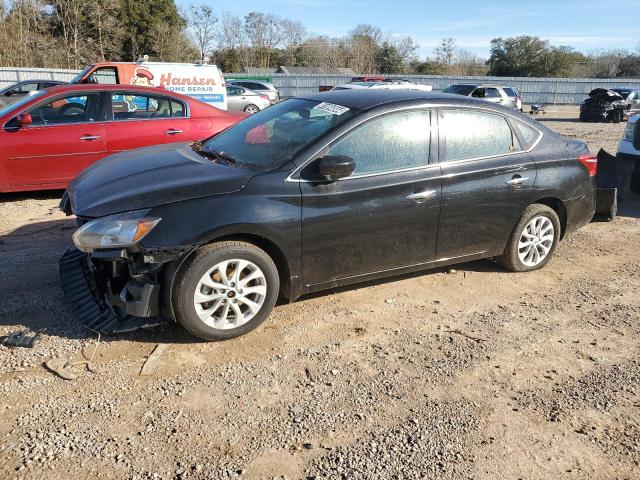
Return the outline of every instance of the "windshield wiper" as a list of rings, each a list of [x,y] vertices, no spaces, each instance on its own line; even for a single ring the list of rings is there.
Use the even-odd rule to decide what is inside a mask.
[[[193,150],[200,155],[223,164],[229,165],[238,163],[235,159],[223,152],[219,152],[206,150],[201,142],[195,142],[192,146]]]

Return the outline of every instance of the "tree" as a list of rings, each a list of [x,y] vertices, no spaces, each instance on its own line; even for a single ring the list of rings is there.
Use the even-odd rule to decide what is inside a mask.
[[[455,43],[455,39],[448,37],[450,38],[443,38],[440,43],[439,46],[434,49],[434,53],[436,57],[436,61],[444,65],[451,65],[454,59],[456,47]]]
[[[97,57],[101,62],[118,60],[122,60],[122,50],[124,38],[123,31],[119,16],[122,11],[122,0],[94,0],[86,18],[87,28],[97,47]]]
[[[414,61],[417,60],[417,50],[419,49],[419,45],[409,35],[395,42],[395,47],[398,51],[403,60],[402,61],[404,70]]]
[[[299,47],[306,33],[306,29],[301,22],[285,19],[281,21],[283,37],[282,44],[285,51],[287,63],[289,65],[294,65],[296,51]]]
[[[261,67],[269,67],[273,50],[284,40],[284,34],[280,18],[270,14],[265,14],[258,12],[251,12],[245,16],[245,30],[252,47],[256,50],[259,56]]]
[[[467,76],[479,76],[486,75],[487,69],[485,60],[481,59],[475,54],[465,49],[460,48],[456,49],[454,64],[450,66],[448,73]]]
[[[209,6],[202,4],[197,6],[192,4],[190,7],[188,20],[189,30],[194,39],[202,61],[212,53],[213,48],[217,34],[216,28],[218,19],[214,12]]]
[[[583,57],[569,47],[551,47],[548,41],[543,40],[538,37],[526,36],[522,36],[503,39],[499,38],[491,40],[491,54],[487,63],[490,68],[490,75],[503,76],[523,76],[527,77],[538,76],[560,76],[569,74]]]
[[[370,25],[360,24],[351,33],[349,40],[351,51],[351,65],[353,69],[360,73],[372,73],[377,71],[376,57],[378,52],[379,44],[382,38],[382,34],[379,28]]]
[[[378,66],[379,72],[384,74],[399,73],[403,72],[404,68],[403,58],[398,49],[388,41],[385,41],[378,50],[376,56],[376,62]]]
[[[154,37],[157,33],[159,24],[170,26],[173,31],[177,30],[182,31],[186,26],[186,20],[181,17],[173,0],[123,0],[123,8],[121,19],[125,31],[126,37],[123,47],[123,57],[130,60],[135,60],[145,54],[161,58],[153,48],[153,43],[158,44]]]
[[[49,3],[53,11],[51,16],[54,32],[60,35],[63,40],[65,48],[67,52],[67,68],[72,68],[77,69],[85,62],[80,51],[80,45],[85,46],[81,39],[87,38],[87,26],[86,21],[89,14],[90,3],[85,0],[50,0]]]

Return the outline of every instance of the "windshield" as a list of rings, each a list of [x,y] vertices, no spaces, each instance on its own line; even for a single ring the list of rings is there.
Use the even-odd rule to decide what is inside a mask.
[[[443,93],[448,93],[467,96],[475,89],[476,85],[451,85],[451,86],[443,90]]]
[[[10,112],[14,110],[18,110],[26,103],[30,101],[35,98],[39,97],[45,94],[46,92],[42,91],[37,91],[32,94],[23,97],[16,102],[8,105],[0,109],[0,117],[1,117]]]
[[[617,93],[626,99],[629,95],[631,92],[631,90],[621,89],[610,89],[613,91]]]
[[[194,150],[201,155],[222,163],[262,171],[272,169],[292,159],[297,153],[323,135],[357,114],[357,110],[330,103],[299,99],[289,99],[270,107],[251,116],[204,142],[194,144]]]
[[[69,83],[74,84],[79,83],[80,81],[87,72],[93,68],[93,65],[91,65],[87,67],[75,76]]]

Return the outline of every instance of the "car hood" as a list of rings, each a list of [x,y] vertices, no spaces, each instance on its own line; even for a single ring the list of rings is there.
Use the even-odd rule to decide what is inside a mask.
[[[621,100],[625,98],[618,93],[611,90],[606,89],[602,88],[596,88],[589,92],[589,97],[600,100],[611,101]]]
[[[99,217],[120,212],[147,208],[190,199],[235,192],[243,188],[256,172],[241,168],[216,163],[195,153],[188,143],[171,144],[126,151],[106,158],[94,164],[82,172],[68,187],[66,194],[69,200],[72,213],[82,217]]]

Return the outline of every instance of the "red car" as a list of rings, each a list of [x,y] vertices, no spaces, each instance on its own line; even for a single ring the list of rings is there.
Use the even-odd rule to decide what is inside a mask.
[[[101,158],[125,150],[165,143],[203,140],[244,118],[246,114],[221,110],[186,96],[163,89],[122,85],[81,84],[52,87],[38,92],[0,110],[0,192],[55,189],[63,188],[85,168]]]

